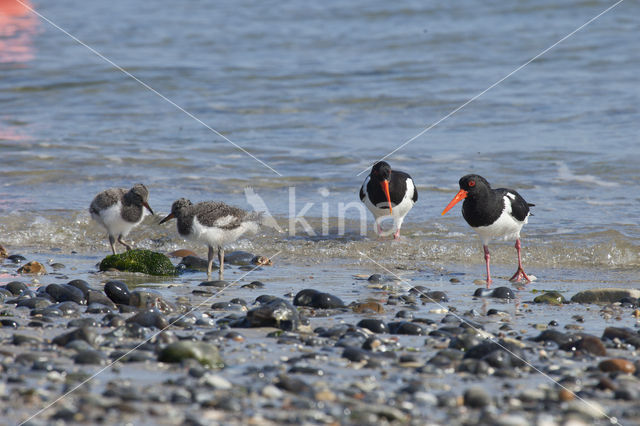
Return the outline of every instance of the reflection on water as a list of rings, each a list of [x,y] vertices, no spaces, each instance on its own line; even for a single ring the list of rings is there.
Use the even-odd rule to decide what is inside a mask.
[[[38,20],[29,10],[31,6],[28,0],[21,0],[21,3],[14,0],[0,0],[0,63],[21,63],[30,61],[34,58],[33,37],[36,31]]]

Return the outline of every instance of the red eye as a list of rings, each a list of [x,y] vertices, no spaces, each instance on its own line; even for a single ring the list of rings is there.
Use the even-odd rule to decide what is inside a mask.
[[[477,183],[473,180],[472,180],[468,182],[468,186],[470,187],[474,187],[476,184]]]

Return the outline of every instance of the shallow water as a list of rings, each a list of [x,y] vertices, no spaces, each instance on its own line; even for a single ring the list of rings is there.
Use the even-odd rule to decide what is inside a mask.
[[[638,3],[625,2],[388,158],[392,166],[412,174],[421,198],[403,225],[403,242],[379,242],[372,233],[373,223],[367,212],[368,237],[360,236],[357,208],[347,209],[346,236],[338,235],[338,204],[355,201],[367,167],[612,4],[608,2],[493,2],[482,6],[466,1],[447,4],[417,2],[328,2],[313,7],[302,1],[277,4],[226,1],[213,8],[203,2],[136,4],[117,0],[108,7],[98,3],[35,3],[36,10],[271,166],[278,175],[90,52],[42,19],[7,14],[0,40],[8,53],[0,56],[0,228],[1,242],[13,251],[60,249],[63,254],[73,251],[98,258],[109,251],[102,231],[90,221],[86,210],[94,195],[105,188],[143,182],[151,189],[150,205],[160,213],[167,212],[173,199],[184,196],[196,201],[217,198],[248,209],[244,188],[253,187],[286,232],[290,215],[313,203],[306,214],[316,233],[321,233],[323,209],[328,211],[329,236],[309,237],[299,225],[295,237],[270,231],[235,246],[265,253],[283,250],[283,257],[294,264],[307,261],[361,263],[363,252],[389,265],[458,269],[472,265],[471,274],[483,276],[481,245],[455,209],[443,217],[439,214],[455,193],[459,176],[476,171],[495,185],[514,188],[536,206],[523,234],[524,261],[541,283],[572,282],[580,286],[610,281],[636,287],[640,253],[638,151],[639,96]],[[164,251],[184,245],[172,226],[157,227],[150,218],[130,236],[140,246]],[[512,243],[492,245],[496,274],[509,275],[516,261]],[[289,205],[290,187],[295,187],[295,205]]]

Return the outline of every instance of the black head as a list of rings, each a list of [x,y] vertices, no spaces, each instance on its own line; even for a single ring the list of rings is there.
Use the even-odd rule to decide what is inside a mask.
[[[491,188],[490,184],[486,179],[481,176],[473,174],[469,174],[462,177],[459,181],[460,190],[461,189],[465,191],[470,195],[467,196],[472,196],[477,193],[483,192]]]
[[[375,163],[372,169],[370,175],[373,179],[382,181],[384,180],[388,181],[390,179],[391,171],[391,166],[387,163],[383,161]]]
[[[151,214],[154,214],[151,208],[148,203],[149,192],[145,185],[141,184],[136,184],[128,191],[127,196],[131,202],[135,205],[139,206],[143,206],[148,209]]]
[[[191,201],[187,199],[183,198],[176,200],[172,205],[171,212],[172,214],[177,215],[180,211],[193,205]]]

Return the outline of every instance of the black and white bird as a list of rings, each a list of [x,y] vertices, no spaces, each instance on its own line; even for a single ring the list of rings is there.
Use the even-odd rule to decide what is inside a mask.
[[[145,208],[153,215],[153,212],[148,203],[149,192],[143,184],[137,184],[128,190],[124,188],[114,188],[108,189],[96,195],[90,206],[89,211],[93,219],[103,226],[107,231],[109,241],[113,254],[116,254],[115,243],[116,239],[121,244],[125,246],[126,250],[131,250],[132,246],[123,240],[134,227],[141,223],[146,213]]]
[[[201,202],[194,205],[189,200],[182,198],[172,203],[171,213],[161,220],[160,224],[176,217],[178,233],[183,237],[197,242],[204,243],[208,246],[208,257],[207,278],[211,279],[214,251],[214,247],[218,247],[219,279],[223,281],[224,263],[224,245],[235,241],[247,233],[256,233],[261,223],[261,215],[257,213],[249,213],[239,208],[233,207],[221,202]]]
[[[442,216],[457,203],[463,199],[462,213],[465,220],[479,235],[483,245],[487,278],[487,289],[492,282],[490,274],[490,253],[487,245],[492,239],[516,240],[515,244],[518,260],[518,268],[515,274],[511,277],[509,281],[518,282],[524,280],[531,282],[523,268],[521,258],[520,230],[527,222],[530,215],[530,209],[534,204],[527,203],[520,194],[513,190],[504,188],[492,189],[488,181],[479,175],[470,174],[461,178],[459,182],[460,189],[458,193],[442,212]]]
[[[365,180],[360,190],[360,199],[374,215],[378,234],[381,235],[382,231],[380,225],[380,220],[390,216],[393,218],[395,231],[394,238],[399,238],[401,228],[404,218],[418,200],[418,194],[412,179],[409,174],[401,171],[392,170],[389,164],[383,161],[375,163],[370,173]]]

